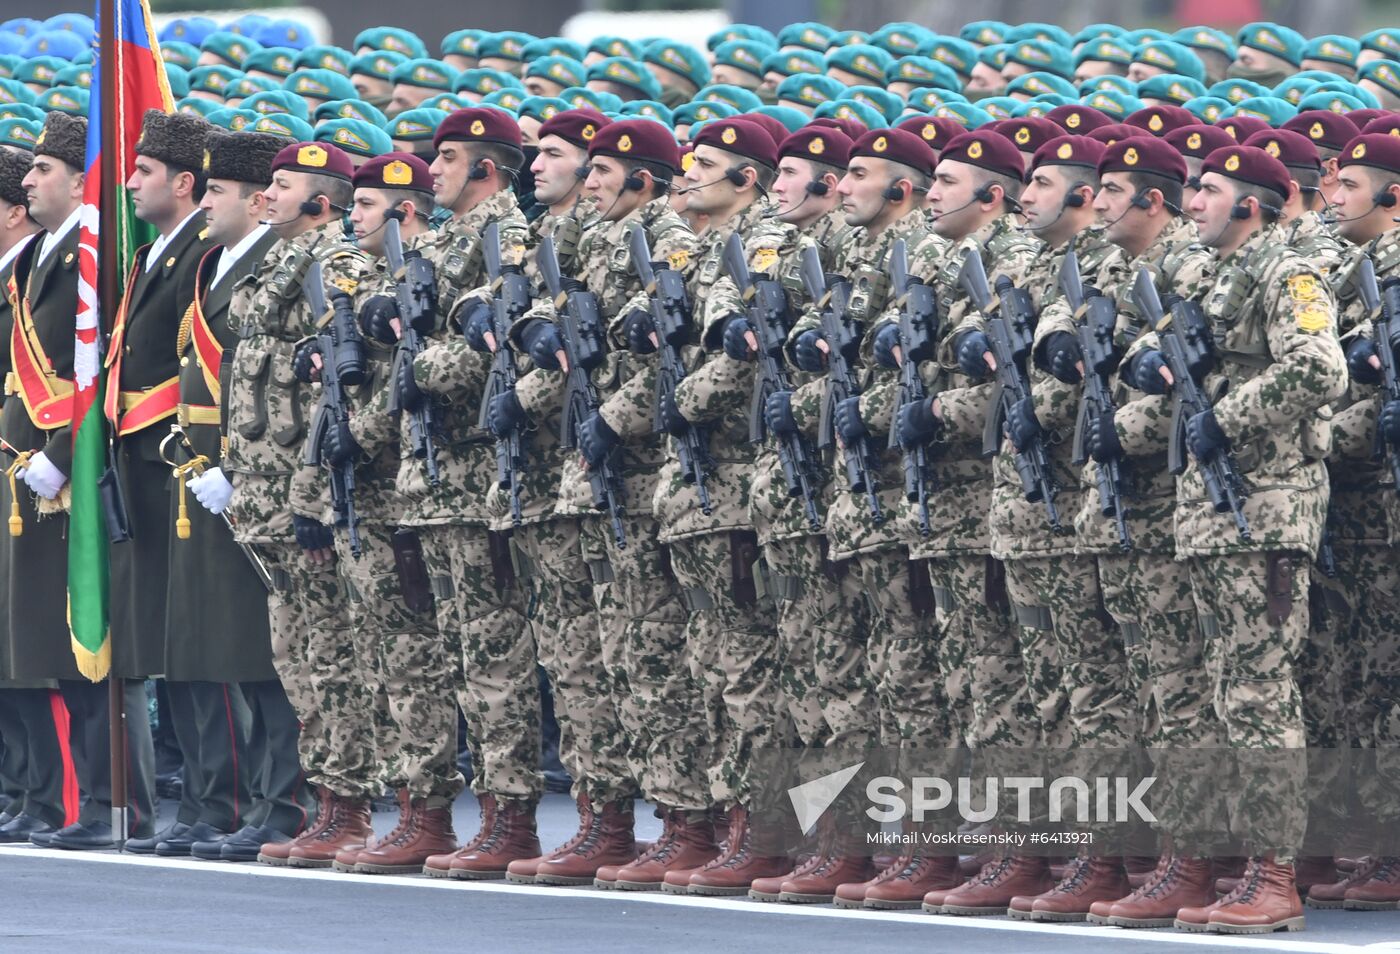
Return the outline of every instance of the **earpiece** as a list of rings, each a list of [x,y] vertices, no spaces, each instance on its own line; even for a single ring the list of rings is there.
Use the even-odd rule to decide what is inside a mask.
[[[973,193],[975,201],[982,203],[990,203],[994,201],[995,197],[992,192],[990,186],[984,184]]]
[[[308,200],[301,203],[300,208],[300,212],[306,216],[314,216],[319,215],[322,211],[322,206],[318,201]]]
[[[1378,191],[1373,198],[1373,201],[1376,206],[1384,208],[1393,208],[1396,204],[1396,197],[1393,193],[1389,191],[1389,184],[1385,189]]]
[[[590,172],[590,168],[586,163],[577,167],[574,172],[575,177],[580,181],[584,181],[587,179]]]
[[[826,196],[829,192],[829,185],[825,182],[820,180],[816,180],[808,183],[805,190],[810,194],[816,196]]]
[[[1230,214],[1231,218],[1237,220],[1246,220],[1250,218],[1252,214],[1248,206],[1243,203],[1238,203],[1233,206]]]
[[[1085,203],[1085,197],[1077,191],[1086,187],[1087,183],[1080,181],[1073,182],[1066,193],[1063,204],[1064,208],[1082,208]]]
[[[897,183],[886,188],[884,192],[883,196],[886,201],[901,201],[904,197],[904,191]]]
[[[743,187],[746,183],[746,179],[741,169],[737,168],[731,168],[725,171],[725,178],[736,187]]]
[[[1130,200],[1130,206],[1143,210],[1150,209],[1151,203],[1146,194],[1147,189],[1139,189]]]
[[[486,166],[486,160],[482,159],[477,159],[473,164],[468,175],[468,179],[478,181],[486,179],[490,174],[489,170]]]
[[[642,191],[645,187],[645,183],[640,174],[641,170],[637,167],[629,170],[623,182],[622,187],[622,191]]]

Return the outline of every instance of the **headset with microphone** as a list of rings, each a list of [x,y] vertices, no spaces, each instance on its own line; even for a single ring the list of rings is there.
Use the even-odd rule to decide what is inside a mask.
[[[1324,217],[1323,221],[1329,225],[1354,221],[1364,218],[1374,211],[1379,208],[1393,209],[1397,202],[1396,196],[1390,191],[1392,187],[1397,186],[1397,182],[1389,182],[1371,197],[1371,206],[1363,212],[1357,215],[1347,217],[1329,216]],[[1324,202],[1329,208],[1333,206],[1324,198]]]
[[[275,228],[291,224],[304,217],[321,215],[322,207],[320,202],[313,200],[307,200],[300,203],[298,214],[288,219],[280,221],[261,220],[259,224],[265,226]],[[350,210],[330,202],[329,198],[323,195],[318,195],[317,198],[326,198],[326,207],[343,215],[347,214]]]
[[[808,182],[804,187],[803,198],[789,209],[775,209],[764,214],[763,218],[772,218],[793,213],[812,197],[823,197],[829,194],[830,186],[820,179],[815,179]]]
[[[726,181],[738,188],[743,187],[747,181],[740,167],[731,167],[725,171],[724,175],[708,182],[692,186],[679,190],[681,194],[687,194],[699,191]]]
[[[971,199],[956,208],[935,214],[931,218],[936,221],[948,215],[956,213],[978,203],[986,204],[995,201],[995,197],[989,185],[984,184],[975,190]],[[1004,200],[1011,201],[1009,197],[1003,196]]]
[[[1083,195],[1079,194],[1079,190],[1088,187],[1088,183],[1081,180],[1076,180],[1071,184],[1062,201],[1061,207],[1053,218],[1043,225],[1035,226],[1017,226],[1020,231],[1042,231],[1051,227],[1057,223],[1070,208],[1080,209],[1084,207],[1086,201]]]

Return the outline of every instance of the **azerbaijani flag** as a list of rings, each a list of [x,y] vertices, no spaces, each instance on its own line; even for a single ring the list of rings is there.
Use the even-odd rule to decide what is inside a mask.
[[[112,319],[99,310],[99,270],[112,269],[124,281],[135,250],[154,236],[136,220],[124,185],[134,170],[135,147],[147,109],[173,110],[173,102],[146,0],[97,0],[95,19],[99,26],[92,75],[83,206],[80,220],[79,285],[74,362],[75,386],[72,409],[73,457],[68,573],[68,619],[78,670],[93,682],[105,679],[110,669],[108,537],[98,486],[106,462],[107,438],[103,408],[102,323]],[[116,261],[99,261],[99,230],[116,229]],[[115,181],[103,182],[103,149],[115,151]],[[106,64],[108,56],[115,63],[116,89],[107,91]],[[115,310],[116,300],[101,304]]]

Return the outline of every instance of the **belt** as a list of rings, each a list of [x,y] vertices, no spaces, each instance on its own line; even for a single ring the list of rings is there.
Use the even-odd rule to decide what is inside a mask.
[[[181,427],[187,427],[191,425],[200,425],[219,426],[221,422],[220,407],[192,405],[180,403],[177,407],[177,421]]]
[[[18,377],[14,372],[7,372],[4,379],[4,395],[16,395],[20,394],[19,382]]]

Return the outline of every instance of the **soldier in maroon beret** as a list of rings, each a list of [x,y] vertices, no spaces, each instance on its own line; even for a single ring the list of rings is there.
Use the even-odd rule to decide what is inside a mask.
[[[430,230],[429,221],[435,207],[432,189],[432,178],[425,160],[411,154],[392,152],[370,159],[356,171],[353,179],[354,193],[350,219],[358,247],[371,256],[379,257],[384,254],[384,226],[388,212],[396,209],[404,214],[399,225],[403,242]]]
[[[1228,256],[1244,240],[1261,228],[1276,224],[1281,218],[1291,182],[1288,172],[1280,161],[1259,148],[1237,145],[1215,150],[1203,161],[1200,190],[1187,208],[1200,230],[1201,242],[1210,247],[1229,250],[1221,253]]]
[[[1184,197],[1188,203],[1198,189],[1201,166],[1206,156],[1216,149],[1235,144],[1230,134],[1220,127],[1203,124],[1173,129],[1163,139],[1176,149],[1184,160],[1187,170],[1186,187]]]
[[[996,125],[996,131],[1011,141],[1022,154],[1027,164],[1038,149],[1048,141],[1064,134],[1063,130],[1055,123],[1048,119],[1037,117],[1027,117],[1003,121]]]
[[[1105,225],[1105,236],[1119,246],[1132,258],[1140,257],[1161,237],[1177,226],[1183,213],[1183,190],[1188,175],[1187,162],[1167,141],[1143,135],[1119,141],[1105,148],[1098,166],[1101,187],[1093,205]],[[1180,228],[1183,242],[1194,237],[1187,223]]]
[[[965,127],[953,120],[940,117],[916,116],[904,120],[897,124],[897,128],[908,131],[918,136],[933,149],[936,157],[953,138],[967,131]]]
[[[524,165],[521,135],[517,124],[510,114],[491,107],[470,107],[454,111],[443,120],[434,136],[434,144],[438,154],[430,166],[434,181],[434,194],[439,206],[458,216],[464,214],[482,197],[512,186]]]
[[[588,149],[598,134],[610,121],[594,109],[582,108],[560,112],[541,124],[538,135],[538,153],[529,167],[534,179],[534,197],[537,202],[548,207],[550,216],[564,216],[570,212],[583,192],[584,183],[588,175]],[[571,226],[569,234],[556,243],[569,245],[564,251],[570,254],[577,240],[576,229]]]
[[[1124,121],[1125,125],[1133,126],[1154,136],[1160,137],[1175,129],[1196,124],[1199,120],[1193,114],[1181,107],[1168,104],[1162,104],[1140,109],[1127,116]]]
[[[776,145],[780,144],[789,134],[789,130],[783,123],[771,116],[761,113],[746,113],[734,118],[741,118],[764,129]]]
[[[1241,143],[1254,133],[1272,128],[1266,121],[1257,117],[1244,115],[1239,115],[1218,120],[1215,125],[1227,132],[1237,143]]]
[[[1142,134],[1142,129],[1123,123],[1111,123],[1107,125],[1100,126],[1092,130],[1087,134],[1089,137],[1108,145],[1123,139]]]
[[[335,146],[323,143],[293,143],[280,151],[272,162],[273,182],[264,192],[267,197],[266,220],[269,227],[282,238],[290,238],[311,229],[320,228],[348,211],[352,196],[353,166],[349,156]],[[314,215],[308,211],[313,204],[319,208]]]
[[[1112,120],[1103,112],[1090,106],[1070,104],[1057,107],[1046,114],[1046,118],[1054,122],[1070,135],[1088,135],[1098,128],[1112,124]]]
[[[1394,229],[1395,208],[1400,207],[1400,138],[1384,133],[1364,133],[1353,138],[1343,149],[1338,160],[1338,186],[1331,198],[1338,232],[1343,238],[1357,245],[1363,245]]]
[[[929,207],[933,217],[932,229],[939,235],[956,240],[970,234],[1004,214],[1015,210],[1022,187],[1023,166],[1021,154],[1010,141],[996,132],[978,130],[965,133],[951,141],[940,156],[934,183],[929,195]]]
[[[653,200],[666,195],[678,179],[681,164],[679,147],[672,133],[662,124],[643,119],[613,121],[600,130],[590,143],[588,153],[590,170],[585,185],[603,219],[607,221],[616,221],[626,217]]]
[[[1098,190],[1098,162],[1105,148],[1103,144],[1084,136],[1059,136],[1046,141],[1032,155],[1026,183],[1019,201],[1027,228],[1051,249],[1057,249],[1079,232],[1093,225],[1095,217],[1091,202]]]
[[[1244,144],[1260,148],[1281,162],[1290,176],[1291,188],[1284,206],[1281,222],[1288,226],[1287,241],[1297,252],[1329,272],[1339,266],[1344,253],[1342,247],[1321,218],[1326,208],[1321,189],[1322,167],[1316,146],[1307,136],[1290,130],[1273,129],[1252,134]]]
[[[847,168],[852,142],[844,133],[836,129],[808,125],[786,137],[779,146],[778,174],[772,190],[780,219],[798,227],[824,245],[843,226],[837,187]]]
[[[684,175],[688,211],[710,216],[712,222],[725,220],[751,204],[755,193],[766,193],[776,177],[777,147],[765,129],[744,119],[737,117],[708,123],[693,139],[695,162]]]

